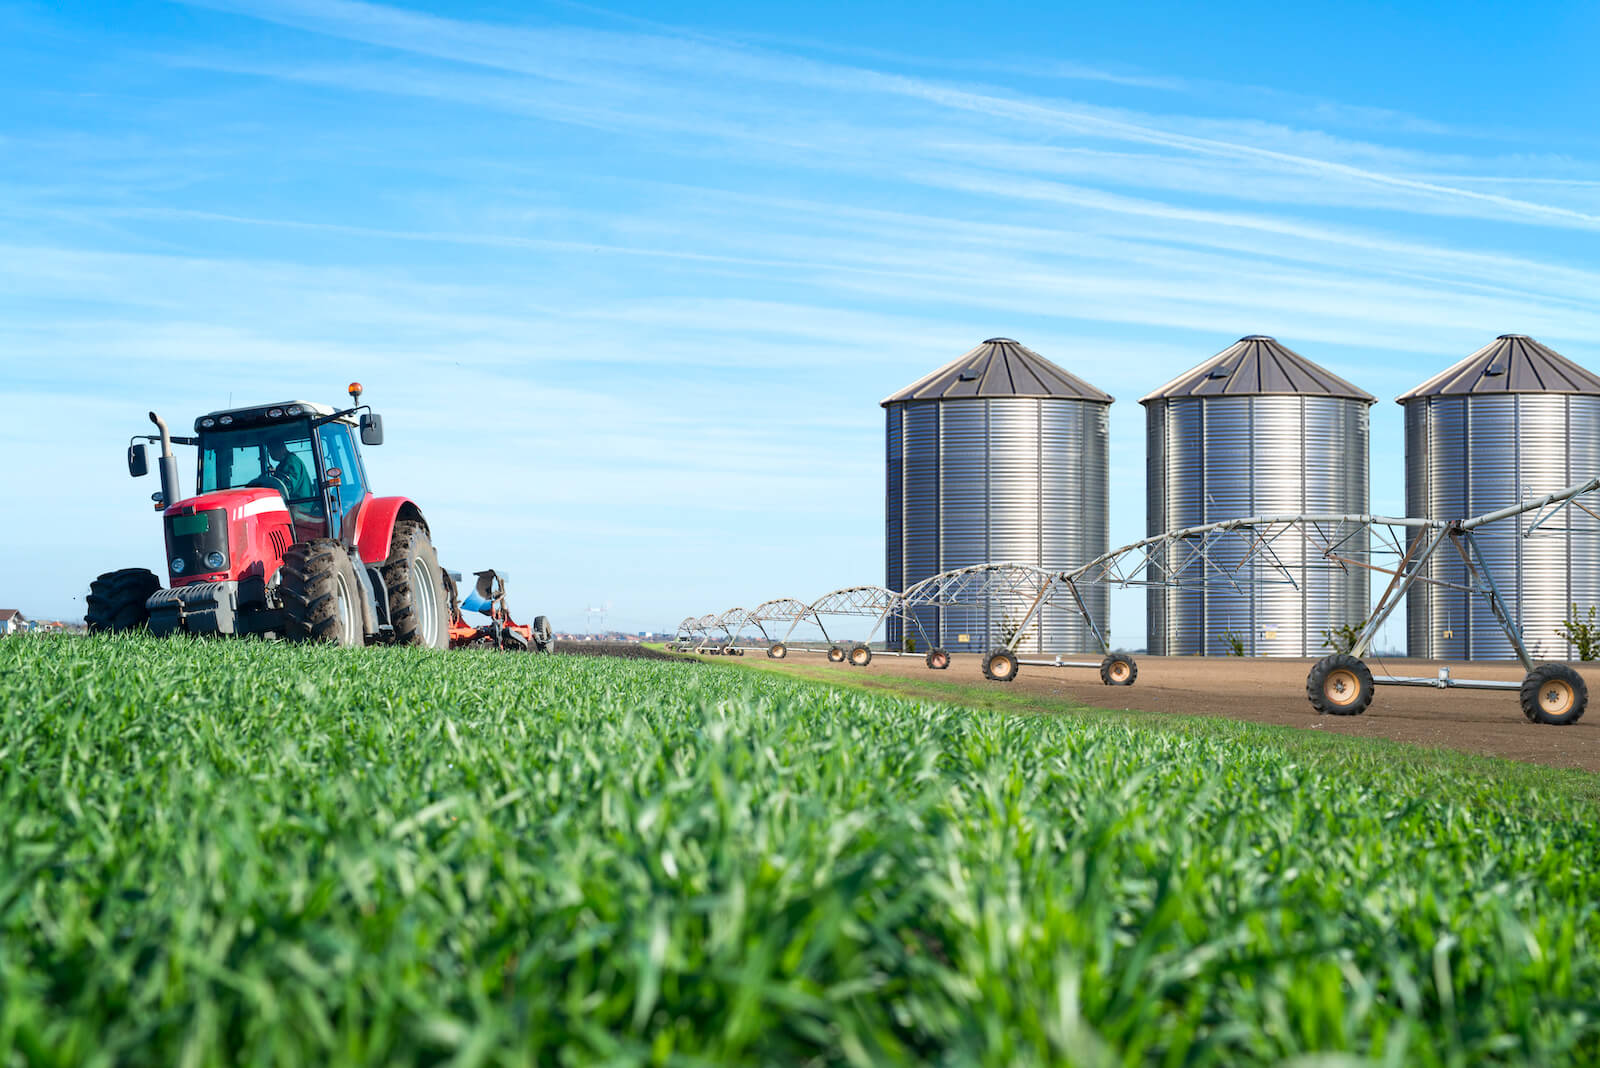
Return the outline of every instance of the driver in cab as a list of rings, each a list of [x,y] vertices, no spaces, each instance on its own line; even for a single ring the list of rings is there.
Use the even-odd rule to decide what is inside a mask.
[[[304,462],[289,449],[287,441],[281,437],[274,437],[265,443],[273,466],[249,484],[279,489],[288,501],[301,501],[315,496],[315,488]]]

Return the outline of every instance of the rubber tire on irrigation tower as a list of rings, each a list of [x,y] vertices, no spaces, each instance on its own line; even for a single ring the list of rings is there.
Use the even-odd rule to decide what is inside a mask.
[[[150,571],[140,568],[129,568],[102,574],[92,581],[86,603],[85,623],[90,633],[114,633],[143,629],[148,625],[149,614],[146,604],[149,597],[162,587],[160,580]]]
[[[284,604],[285,632],[290,641],[326,642],[349,647],[364,645],[360,587],[349,552],[340,541],[330,538],[319,538],[295,544],[285,553],[279,590]]]
[[[935,647],[929,650],[925,657],[925,663],[928,668],[934,670],[944,670],[948,668],[950,661],[950,654],[944,649]]]
[[[386,588],[393,644],[442,649],[448,648],[448,602],[436,553],[426,528],[417,521],[399,521],[394,524],[388,557],[382,569],[383,582]]]
[[[1549,725],[1571,725],[1583,717],[1587,701],[1586,683],[1576,670],[1561,664],[1544,664],[1536,667],[1525,679],[1520,690],[1521,705],[1527,719],[1535,723]]]
[[[863,643],[855,643],[849,651],[849,663],[856,667],[864,667],[870,664],[873,655],[870,647]]]
[[[540,653],[547,654],[554,652],[555,648],[555,640],[552,625],[547,617],[541,615],[535,617],[532,625],[533,645],[533,651]]]
[[[1315,664],[1308,675],[1306,689],[1308,700],[1319,713],[1344,716],[1361,715],[1370,704],[1375,692],[1375,685],[1370,671],[1363,661],[1349,654],[1339,653],[1324,658]]]
[[[844,649],[837,645],[832,645],[827,652],[827,657],[830,662],[837,663],[844,662],[846,658]]]
[[[787,654],[787,648],[786,644],[780,641],[775,643],[768,647],[766,654],[770,659],[780,660],[785,658]]]
[[[1019,665],[1016,654],[1008,648],[998,648],[990,651],[983,656],[982,671],[987,679],[997,682],[1009,682],[1015,679],[1019,671]]]
[[[1130,686],[1134,684],[1138,674],[1137,664],[1133,657],[1125,654],[1107,654],[1100,666],[1100,674],[1103,684],[1110,686]]]

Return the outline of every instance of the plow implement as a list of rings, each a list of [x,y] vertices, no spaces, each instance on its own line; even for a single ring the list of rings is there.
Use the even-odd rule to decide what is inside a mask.
[[[463,598],[459,596],[460,573],[447,573],[447,585],[450,603],[449,628],[449,648],[488,647],[505,651],[551,653],[555,648],[555,640],[549,620],[544,616],[536,616],[531,625],[518,624],[513,620],[505,603],[505,578],[492,569],[474,573],[476,581]],[[482,625],[468,622],[464,617],[465,611],[488,617]]]

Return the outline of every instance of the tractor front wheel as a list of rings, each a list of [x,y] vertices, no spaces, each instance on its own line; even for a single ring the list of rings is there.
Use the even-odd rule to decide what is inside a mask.
[[[401,645],[412,645],[443,650],[448,647],[448,614],[446,592],[440,578],[441,570],[427,530],[419,521],[399,521],[394,524],[389,555],[381,571],[387,594],[393,643]]]
[[[148,625],[149,614],[146,604],[149,597],[161,588],[161,582],[152,572],[141,568],[128,568],[100,575],[90,584],[85,621],[88,631],[111,633],[141,629]]]
[[[337,539],[319,538],[293,545],[285,554],[279,590],[284,606],[287,638],[296,641],[326,642],[348,647],[363,645],[365,639],[359,582],[348,550]]]

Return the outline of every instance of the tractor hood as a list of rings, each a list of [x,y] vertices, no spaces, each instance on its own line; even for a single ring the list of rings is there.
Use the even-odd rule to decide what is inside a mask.
[[[284,553],[295,540],[288,507],[277,490],[253,487],[213,491],[182,500],[164,510],[168,573],[172,587],[204,582],[267,582],[279,571]]]
[[[284,522],[288,520],[288,509],[281,494],[272,488],[248,487],[213,491],[179,501],[165,509],[164,516],[191,515],[201,510],[226,509],[229,521],[243,521],[251,516],[271,512],[283,512]]]

